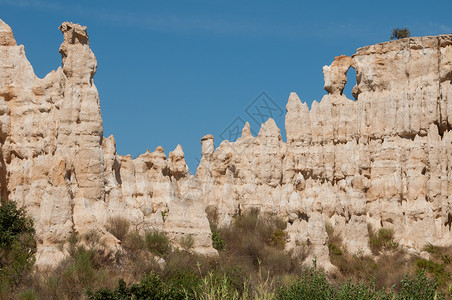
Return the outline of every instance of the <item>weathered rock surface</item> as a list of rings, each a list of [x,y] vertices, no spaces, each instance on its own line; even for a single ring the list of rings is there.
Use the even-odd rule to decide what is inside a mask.
[[[452,220],[451,207],[452,93],[452,35],[435,37],[409,38],[361,48],[352,57],[338,56],[330,66],[324,66],[325,89],[328,93],[319,103],[314,100],[310,110],[306,103],[302,103],[295,93],[290,94],[287,106],[286,123],[287,144],[283,142],[272,119],[263,125],[257,137],[252,137],[245,125],[243,137],[232,143],[224,142],[214,151],[204,152],[197,176],[202,183],[206,205],[217,209],[222,223],[226,225],[237,212],[257,207],[261,212],[278,214],[288,219],[289,249],[312,244],[310,261],[315,256],[319,264],[330,270],[325,224],[331,224],[336,232],[340,232],[349,251],[369,254],[367,223],[376,229],[383,227],[393,228],[398,242],[404,247],[420,250],[425,244],[452,245],[451,224]],[[347,80],[346,74],[351,66],[357,71],[357,85],[352,89],[356,102],[346,98],[342,93]],[[203,150],[212,141],[202,140]]]
[[[128,218],[138,230],[152,229],[165,230],[176,243],[180,241],[181,236],[191,234],[195,240],[194,251],[215,256],[216,250],[212,248],[210,229],[201,198],[201,187],[194,176],[189,175],[182,149],[179,145],[167,158],[160,147],[153,153],[148,152],[133,160],[128,156],[123,157],[116,154],[114,137],[103,138],[103,128],[98,93],[93,81],[97,66],[96,58],[90,49],[86,27],[70,23],[64,23],[59,27],[65,37],[60,49],[62,57],[62,68],[52,72],[43,79],[37,78],[25,55],[24,46],[17,46],[9,26],[0,21],[0,174],[1,197],[13,200],[24,206],[34,218],[38,241],[37,265],[42,267],[56,265],[66,254],[63,246],[73,231],[82,234],[96,232],[106,245],[112,248],[119,247],[119,241],[105,229],[110,217],[119,216]]]
[[[212,247],[211,234],[205,209],[216,209],[221,226],[229,224],[235,214],[257,207],[261,213],[279,215],[287,220],[289,240],[286,248],[296,250],[308,245],[311,251],[305,263],[315,262],[328,270],[333,270],[328,254],[326,224],[330,225],[343,236],[345,244],[350,252],[369,253],[367,226],[394,228],[398,243],[417,252],[427,243],[438,245],[452,245],[452,158],[452,35],[403,39],[361,48],[352,57],[340,56],[329,66],[324,67],[326,94],[320,102],[313,101],[311,109],[292,92],[287,103],[286,126],[287,143],[283,142],[280,132],[272,118],[263,124],[257,136],[252,137],[248,123],[236,143],[225,141],[215,150],[212,134],[201,138],[203,156],[195,177],[189,174],[182,147],[178,146],[167,157],[161,147],[136,157],[117,155],[114,137],[104,138],[98,93],[92,80],[98,65],[90,48],[86,27],[66,22],[59,27],[65,38],[60,48],[62,67],[41,79],[37,78],[25,55],[24,46],[17,46],[10,27],[0,20],[0,191],[3,198],[14,200],[26,207],[35,220],[38,239],[37,264],[42,267],[55,265],[67,254],[63,247],[71,233],[96,232],[110,248],[120,247],[120,242],[105,229],[109,219],[116,216],[127,218],[137,230],[165,230],[176,246],[185,235],[194,237],[194,251],[213,256],[218,254]],[[357,83],[353,90],[355,102],[342,95],[350,66],[356,69]]]

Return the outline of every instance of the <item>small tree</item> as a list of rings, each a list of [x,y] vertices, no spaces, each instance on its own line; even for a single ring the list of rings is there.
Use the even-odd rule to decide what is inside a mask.
[[[30,270],[34,263],[34,255],[36,248],[32,218],[28,217],[24,208],[17,208],[15,201],[7,201],[1,200],[0,205],[0,283],[13,284],[19,283],[23,276]]]
[[[390,38],[391,40],[395,39],[399,39],[409,37],[411,36],[411,33],[408,27],[404,27],[406,28],[397,28],[393,29],[392,34]]]

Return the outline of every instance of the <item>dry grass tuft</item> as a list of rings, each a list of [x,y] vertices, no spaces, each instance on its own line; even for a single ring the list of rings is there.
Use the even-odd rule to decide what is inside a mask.
[[[115,217],[110,218],[106,229],[114,236],[121,241],[123,241],[129,231],[130,225],[129,221],[123,217],[117,216]]]

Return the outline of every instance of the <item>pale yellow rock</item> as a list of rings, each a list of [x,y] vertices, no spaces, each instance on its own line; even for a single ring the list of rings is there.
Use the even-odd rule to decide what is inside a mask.
[[[23,46],[17,46],[10,27],[0,20],[0,122],[1,162],[0,183],[2,197],[17,201],[20,205],[24,205],[35,221],[38,242],[37,267],[44,268],[55,266],[67,254],[62,246],[73,232],[81,234],[96,233],[109,249],[116,251],[120,242],[108,232],[105,227],[112,217],[125,217],[139,230],[165,230],[165,225],[176,235],[196,231],[194,250],[211,255],[216,255],[210,240],[210,229],[203,207],[204,203],[199,196],[195,205],[187,204],[185,185],[177,180],[194,180],[188,172],[182,149],[179,145],[167,158],[160,146],[153,154],[148,152],[133,160],[129,157],[122,157],[116,154],[116,146],[113,136],[104,139],[98,93],[93,81],[97,68],[96,58],[90,49],[86,27],[66,22],[60,26],[63,36],[60,52],[62,56],[62,67],[41,79],[37,78],[25,55]],[[195,227],[179,222],[165,224],[161,215],[168,214],[172,218],[178,211],[169,212],[169,207],[183,207],[186,217],[184,221],[193,219]]]
[[[262,214],[276,215],[286,220],[289,239],[286,248],[295,254],[307,251],[305,264],[316,264],[331,273],[336,270],[329,260],[327,225],[343,237],[344,244],[351,253],[370,254],[368,224],[376,230],[382,227],[394,228],[396,241],[410,253],[420,253],[426,243],[442,246],[452,245],[452,84],[452,35],[403,39],[360,48],[352,57],[340,56],[323,68],[326,94],[320,102],[314,100],[310,109],[294,92],[289,95],[285,124],[287,143],[283,142],[280,131],[272,118],[265,122],[255,138],[251,133],[250,125],[246,123],[238,140],[234,142],[224,141],[215,149],[213,135],[206,135],[201,140],[202,156],[196,176],[190,175],[181,145],[166,156],[162,146],[134,158],[117,154],[114,136],[104,138],[98,93],[93,81],[97,68],[96,58],[90,49],[86,26],[65,22],[60,27],[64,37],[61,46],[62,66],[42,79],[36,77],[21,45],[17,46],[10,27],[0,20],[0,190],[2,198],[14,200],[25,207],[35,221],[38,240],[37,265],[42,268],[54,266],[68,254],[62,246],[73,232],[81,234],[95,232],[110,250],[120,249],[120,242],[105,229],[112,217],[125,217],[138,231],[157,230],[165,231],[176,246],[181,246],[182,239],[191,236],[195,242],[192,251],[211,256],[219,255],[212,244],[206,209],[216,209],[220,226],[230,225],[234,215],[258,208]],[[347,71],[352,67],[356,69],[357,83],[353,89],[354,101],[343,95]]]
[[[5,23],[1,20],[0,21],[0,46],[15,46],[17,45],[12,32],[11,28]]]
[[[336,232],[342,236],[345,245],[351,253],[369,254],[367,224],[377,230],[382,227],[393,228],[397,242],[403,247],[419,252],[425,244],[452,245],[451,182],[452,174],[448,167],[452,156],[450,123],[452,91],[452,35],[405,39],[360,48],[352,57],[340,56],[329,66],[323,67],[327,93],[320,102],[313,101],[310,111],[306,103],[302,103],[295,93],[291,93],[286,108],[286,123],[287,145],[278,140],[276,131],[269,123],[263,124],[259,135],[240,152],[226,149],[241,149],[241,142],[222,144],[209,157],[209,165],[214,170],[220,168],[220,172],[198,173],[198,178],[203,184],[203,190],[208,191],[209,205],[217,208],[221,215],[232,215],[251,207],[259,207],[262,213],[273,213],[287,219],[289,223],[287,231],[290,238],[287,248],[298,252],[310,246],[311,253],[306,260],[307,265],[315,260],[319,266],[331,271],[323,222],[331,224]],[[346,98],[342,93],[347,80],[346,75],[350,67],[356,68],[357,85],[352,89],[356,102]]]

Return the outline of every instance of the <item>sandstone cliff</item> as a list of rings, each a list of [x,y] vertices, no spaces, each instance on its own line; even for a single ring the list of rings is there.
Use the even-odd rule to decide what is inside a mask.
[[[262,212],[273,212],[288,218],[291,248],[310,242],[324,266],[329,267],[325,221],[342,234],[349,252],[369,253],[367,223],[376,228],[387,227],[395,229],[397,241],[404,247],[419,250],[427,243],[439,245],[451,245],[452,200],[451,196],[452,104],[452,36],[409,38],[360,48],[352,57],[342,56],[336,57],[332,64],[323,68],[327,93],[320,103],[313,101],[310,111],[307,104],[301,102],[295,93],[291,94],[287,105],[286,124],[287,144],[282,142],[280,133],[272,119],[263,124],[257,137],[251,137],[248,125],[243,130],[243,135],[234,143],[223,142],[216,150],[204,153],[197,175],[203,186],[206,204],[218,209],[224,224],[238,211],[258,206]],[[346,98],[342,93],[347,80],[346,74],[351,66],[356,70],[357,84],[353,89],[355,101]],[[211,138],[202,140],[203,148],[214,142]]]
[[[216,250],[212,248],[210,227],[204,209],[200,184],[188,171],[182,149],[179,145],[167,158],[160,147],[153,153],[148,152],[133,160],[128,156],[123,157],[116,154],[114,137],[104,138],[98,93],[93,81],[97,66],[96,58],[90,49],[86,27],[70,23],[64,23],[59,27],[65,37],[60,49],[62,57],[62,67],[41,79],[37,78],[25,55],[24,46],[17,46],[10,27],[0,20],[0,168],[1,196],[13,200],[26,207],[34,219],[38,240],[37,265],[42,267],[56,265],[66,254],[64,245],[72,232],[83,234],[94,231],[102,237],[102,241],[111,248],[120,247],[118,240],[105,229],[110,217],[119,216],[127,217],[138,230],[152,229],[165,230],[176,244],[183,235],[193,235],[195,241],[194,250],[207,255],[216,255]]]
[[[66,255],[64,245],[71,233],[97,232],[110,248],[120,248],[120,242],[105,229],[110,217],[124,216],[139,230],[157,229],[166,231],[176,245],[188,234],[195,239],[194,251],[215,257],[206,210],[217,210],[220,225],[227,225],[235,214],[254,208],[265,214],[276,214],[288,220],[289,248],[297,251],[302,245],[310,245],[312,251],[307,263],[316,258],[319,264],[328,270],[335,268],[329,262],[325,224],[329,223],[342,235],[349,252],[369,253],[367,225],[394,228],[397,241],[404,247],[418,252],[427,242],[437,245],[452,245],[451,223],[452,183],[452,35],[403,39],[361,48],[352,57],[340,56],[324,69],[326,94],[320,103],[314,102],[310,108],[292,92],[287,105],[286,124],[287,143],[283,142],[275,122],[269,119],[261,128],[257,137],[252,136],[248,124],[243,130],[242,137],[233,143],[225,141],[215,150],[211,134],[202,138],[202,158],[196,176],[189,174],[182,147],[178,146],[167,158],[161,147],[136,157],[117,155],[114,137],[104,138],[98,94],[93,79],[98,64],[90,48],[86,27],[66,22],[59,27],[65,38],[60,48],[62,67],[41,79],[37,78],[25,55],[23,46],[17,46],[10,27],[0,20],[0,189],[3,198],[14,200],[26,207],[35,220],[38,239],[37,264],[42,267],[54,265]],[[349,67],[356,69],[357,83],[353,90],[355,102],[342,95]]]

